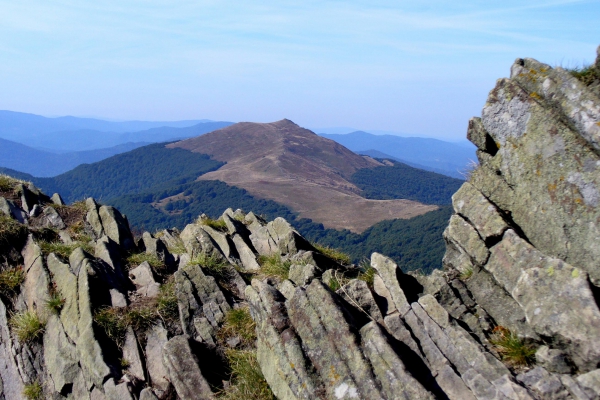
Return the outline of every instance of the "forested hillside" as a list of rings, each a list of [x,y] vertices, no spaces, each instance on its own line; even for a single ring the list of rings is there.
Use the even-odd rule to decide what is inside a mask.
[[[304,218],[298,218],[296,213],[284,206],[273,201],[255,198],[242,189],[230,186],[220,181],[198,181],[175,185],[171,182],[154,187],[152,191],[119,197],[108,201],[127,215],[131,224],[139,231],[147,230],[152,231],[172,226],[182,228],[203,213],[212,218],[218,218],[226,208],[241,209],[247,212],[251,211],[268,219],[280,216],[286,219],[304,236],[312,241],[340,249],[349,255],[357,263],[375,251],[389,254],[405,271],[416,270],[427,272],[440,267],[445,247],[442,235],[451,213],[450,207],[445,207],[408,220],[400,219],[380,222],[360,234],[345,230],[326,229],[323,225]]]
[[[394,165],[359,170],[352,176],[351,181],[363,191],[362,195],[367,198],[380,200],[389,199],[406,199],[418,201],[427,204],[434,204],[447,205],[451,204],[451,197],[461,185],[463,181],[443,175],[411,167],[403,163],[389,160]]]
[[[205,173],[216,169],[224,164],[218,161],[211,160],[209,156],[195,153],[180,149],[165,149],[165,143],[159,143],[139,148],[129,152],[117,155],[98,163],[82,165],[66,173],[53,178],[38,178],[33,181],[47,192],[60,192],[66,201],[70,202],[90,197],[106,200],[122,195],[140,192],[172,180],[180,183],[190,181]]]

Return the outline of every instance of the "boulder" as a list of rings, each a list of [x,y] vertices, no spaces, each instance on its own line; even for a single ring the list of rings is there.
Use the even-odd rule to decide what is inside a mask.
[[[163,326],[161,322],[152,326],[146,335],[146,345],[145,349],[146,365],[151,384],[156,388],[162,391],[166,391],[169,387],[168,372],[163,363],[163,349],[168,341],[166,329]]]

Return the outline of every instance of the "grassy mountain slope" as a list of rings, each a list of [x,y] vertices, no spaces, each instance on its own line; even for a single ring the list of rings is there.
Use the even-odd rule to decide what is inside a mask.
[[[351,182],[363,190],[362,195],[368,198],[382,200],[403,198],[417,201],[427,204],[451,205],[451,197],[458,189],[462,185],[463,181],[443,175],[415,168],[399,162],[390,161],[394,165],[367,169],[361,169],[351,176]]]

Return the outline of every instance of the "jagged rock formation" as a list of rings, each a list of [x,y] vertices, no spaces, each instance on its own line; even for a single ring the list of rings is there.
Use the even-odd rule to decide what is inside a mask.
[[[203,216],[180,232],[171,229],[134,238],[125,217],[112,207],[97,204],[93,199],[66,207],[58,195],[48,197],[31,185],[0,176],[0,399],[40,398],[107,399],[208,399],[218,398],[343,399],[600,399],[600,311],[598,306],[599,258],[600,102],[591,85],[584,86],[567,72],[530,60],[516,60],[510,79],[500,80],[488,99],[481,118],[472,119],[467,136],[478,146],[480,165],[453,198],[454,213],[443,236],[448,244],[443,269],[428,276],[404,274],[395,262],[375,252],[367,266],[348,265],[341,256],[309,243],[281,217],[267,223],[258,216],[228,209],[216,222]]]

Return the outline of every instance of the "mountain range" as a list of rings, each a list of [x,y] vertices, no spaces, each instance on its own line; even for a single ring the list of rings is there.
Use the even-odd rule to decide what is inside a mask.
[[[440,173],[460,179],[464,179],[465,172],[473,162],[477,159],[475,153],[476,147],[469,143],[451,143],[431,138],[403,137],[392,135],[376,135],[361,131],[357,131],[346,134],[319,134],[322,136],[338,142],[354,152],[385,158],[390,158],[420,168]]]

